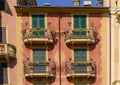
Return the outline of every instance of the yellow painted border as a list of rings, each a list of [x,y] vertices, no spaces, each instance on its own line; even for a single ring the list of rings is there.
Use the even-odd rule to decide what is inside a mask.
[[[102,75],[102,83],[101,81],[102,85],[106,85],[106,84],[107,72],[106,74],[107,70],[106,72],[107,65],[107,61],[106,63],[107,59],[107,53],[106,55],[107,50],[107,46],[106,48],[107,44],[106,41],[107,43],[107,34],[106,36],[107,32],[106,34],[107,30],[106,28],[105,30],[106,26],[106,22],[107,24],[106,19],[107,21],[106,17],[102,17],[106,15],[104,14],[103,14],[101,15],[102,19],[100,23],[102,24],[100,25],[102,25],[100,29],[100,34],[102,35],[100,35],[102,39],[101,39],[100,43],[102,47],[100,50],[102,54],[101,56],[102,60],[102,64],[101,62],[102,66],[102,71],[101,69],[102,73],[101,71]],[[106,56],[106,57],[105,58],[105,56]],[[99,64],[100,64],[100,63],[99,62]]]
[[[20,13],[19,12],[17,18],[16,16],[17,21],[16,24],[17,22],[16,28],[18,28],[16,31],[16,37],[17,35],[16,44],[16,48],[19,49],[19,53],[18,51],[16,55],[17,57],[17,70],[18,72],[17,73],[18,77],[17,75],[18,79],[18,85],[24,85],[23,82],[22,76],[23,77],[24,77],[23,66],[23,60],[22,56],[24,56],[22,54],[23,50],[22,46],[23,44],[21,31],[22,26],[21,28],[22,19],[21,18],[22,14]]]
[[[114,38],[115,36],[114,35],[114,31],[115,21],[114,23],[115,19],[116,16],[115,15],[111,15],[111,24],[112,22],[111,27],[111,49],[112,47],[111,52],[111,64],[112,62],[111,67],[111,82],[109,83],[113,84],[111,83],[115,81],[114,78],[115,74],[114,76],[114,44],[115,46]]]

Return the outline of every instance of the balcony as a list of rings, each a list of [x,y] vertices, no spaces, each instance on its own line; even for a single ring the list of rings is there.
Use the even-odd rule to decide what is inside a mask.
[[[114,85],[119,85],[120,84],[120,80],[116,80],[111,84]]]
[[[35,29],[26,29],[22,30],[22,37],[25,45],[31,46],[34,45],[34,46],[37,45],[43,45],[41,46],[49,44],[53,44],[55,39],[55,31],[53,30],[49,30],[37,28],[33,28]]]
[[[16,49],[14,45],[6,43],[7,44],[0,44],[0,59],[11,59],[16,58]]]
[[[29,82],[34,83],[34,82],[37,83],[45,84],[49,84],[53,82],[54,82],[55,78],[56,70],[55,63],[53,61],[47,62],[34,62],[26,61],[24,64],[24,69],[25,77]]]
[[[82,44],[92,45],[96,43],[97,37],[97,32],[94,30],[73,30],[72,33],[68,32],[65,33],[65,42],[68,46],[69,44],[76,45],[82,45],[80,44],[84,45]]]
[[[86,62],[79,62],[73,63],[69,62],[65,63],[65,72],[66,70],[65,74],[66,72],[66,77],[69,82],[74,83],[89,84],[93,83],[95,81],[96,77],[96,66],[95,62],[90,62],[84,61]]]

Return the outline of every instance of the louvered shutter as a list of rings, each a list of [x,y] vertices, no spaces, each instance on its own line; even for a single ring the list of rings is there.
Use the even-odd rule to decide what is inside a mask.
[[[45,17],[46,16],[42,15],[37,16],[39,17],[39,27],[43,29],[45,28]]]
[[[80,28],[81,30],[86,30],[86,15],[80,15]],[[86,33],[87,32],[83,31],[81,33],[81,35],[86,35]]]
[[[42,15],[37,16],[39,17],[39,23],[38,21],[40,29],[43,29],[44,31],[45,27],[45,17],[46,16]],[[40,35],[45,35],[45,33],[43,32],[39,32]]]
[[[39,20],[37,15],[32,15],[32,29],[33,29],[38,27],[38,20]],[[34,31],[32,32],[33,36],[38,36],[38,32]]]
[[[38,16],[36,15],[32,15],[32,28],[34,28],[38,27]]]
[[[80,24],[79,21],[80,23],[79,19],[79,15],[74,15],[74,29],[79,29],[80,27],[79,28]]]
[[[36,62],[45,62],[46,60],[45,49],[33,49],[33,61]],[[34,66],[34,73],[42,73],[46,72],[46,66],[41,66],[37,65],[39,66]]]
[[[74,15],[74,30],[80,29],[80,22],[79,15]],[[74,35],[79,35],[79,32],[74,32]]]
[[[6,28],[4,27],[0,27],[0,42],[2,43],[6,43]]]
[[[43,15],[32,15],[32,28],[34,29],[35,28],[39,28],[44,30],[45,28],[45,16]],[[38,31],[40,32],[33,32],[33,35],[38,36],[44,35],[46,34],[42,31]]]
[[[87,58],[86,53],[86,49],[74,49],[74,62],[82,62],[86,61]],[[74,68],[74,72],[77,73],[81,73],[82,72],[83,73],[87,71],[87,70],[86,66],[75,66]]]
[[[80,30],[86,30],[86,15],[74,15],[74,29],[77,30],[77,29]],[[74,32],[75,35],[86,35],[86,32],[82,32],[84,31],[80,32]]]

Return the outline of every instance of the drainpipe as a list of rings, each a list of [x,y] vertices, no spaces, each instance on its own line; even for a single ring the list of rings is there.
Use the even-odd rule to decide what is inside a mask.
[[[60,19],[61,15],[60,12],[60,8],[58,11],[58,16],[59,14],[58,19],[58,29],[59,41],[58,39],[59,45],[59,76],[60,80],[58,81],[60,81],[60,85],[61,85],[61,38],[60,25]]]

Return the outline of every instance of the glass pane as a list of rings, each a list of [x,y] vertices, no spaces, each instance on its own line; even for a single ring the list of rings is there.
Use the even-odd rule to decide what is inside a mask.
[[[45,62],[46,60],[45,49],[33,49],[33,61],[36,62]],[[45,73],[46,71],[46,66],[39,65],[35,65],[33,68],[34,73]]]
[[[6,28],[4,27],[0,27],[0,42],[5,43],[6,41]]]
[[[87,60],[86,53],[86,49],[74,49],[74,62],[83,62]],[[74,72],[77,73],[86,73],[87,71],[87,67],[86,66],[78,65],[79,66],[74,66]]]
[[[82,31],[82,30],[86,30],[86,15],[74,15],[74,28],[75,32],[74,30],[74,35],[81,35],[79,36],[84,35],[82,36],[86,35],[86,31]]]
[[[32,28],[34,28],[38,27],[38,16],[36,15],[32,15]]]

